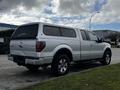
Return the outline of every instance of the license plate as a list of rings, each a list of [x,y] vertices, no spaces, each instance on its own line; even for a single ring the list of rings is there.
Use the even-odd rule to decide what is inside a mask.
[[[35,64],[35,61],[30,59],[26,59],[25,62],[27,64]]]

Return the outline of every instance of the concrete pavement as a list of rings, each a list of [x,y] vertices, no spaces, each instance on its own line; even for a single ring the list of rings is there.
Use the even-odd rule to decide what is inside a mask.
[[[28,71],[26,68],[17,66],[16,64],[10,61],[9,62],[6,55],[0,55],[0,90],[13,90],[17,88],[22,87],[33,85],[37,83],[39,83],[46,80],[53,78],[55,78],[51,76],[51,74],[50,69],[42,70],[41,69],[38,71],[33,73]],[[91,64],[76,64],[71,66],[70,74],[71,73],[72,73],[85,70],[92,68],[101,66],[101,65],[97,63],[93,63]],[[112,63],[110,64],[113,64],[120,63],[120,49],[118,48],[113,48],[112,50],[113,54],[112,59]]]

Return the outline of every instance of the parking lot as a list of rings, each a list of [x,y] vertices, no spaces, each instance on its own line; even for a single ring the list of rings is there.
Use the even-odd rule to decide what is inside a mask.
[[[28,71],[26,68],[17,66],[17,65],[10,61],[8,61],[7,56],[8,55],[0,55],[0,90],[11,90],[21,87],[19,88],[26,86],[32,85],[46,80],[54,78],[55,77],[52,77],[50,73],[50,69],[46,69],[44,70],[40,69],[39,71],[33,73]],[[82,71],[96,67],[102,66],[98,63],[91,63],[89,64],[75,64],[71,66],[70,73],[79,72],[77,71]],[[116,48],[113,48],[112,50],[113,54],[112,59],[112,63],[110,64],[113,64],[120,63],[120,57],[119,59],[120,53],[120,49]]]

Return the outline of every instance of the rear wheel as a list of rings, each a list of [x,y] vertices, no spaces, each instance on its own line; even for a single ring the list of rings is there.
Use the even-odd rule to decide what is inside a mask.
[[[26,68],[30,71],[37,71],[39,68],[39,66],[31,65],[26,65]]]
[[[51,66],[51,69],[53,74],[58,76],[67,74],[69,70],[70,60],[68,56],[66,55],[58,54],[60,55],[55,56],[55,57]]]
[[[104,54],[103,59],[99,62],[104,65],[109,65],[111,62],[111,52],[110,51],[106,51]]]

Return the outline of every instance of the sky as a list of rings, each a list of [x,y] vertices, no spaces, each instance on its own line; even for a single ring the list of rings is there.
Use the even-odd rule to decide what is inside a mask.
[[[92,30],[101,30],[105,29],[110,30],[116,30],[120,31],[120,9],[119,11],[120,5],[120,0],[0,0],[0,23],[5,23],[19,25],[34,22],[44,22],[62,25],[84,29],[89,29],[90,25]],[[91,23],[90,24],[90,19],[91,19]]]

